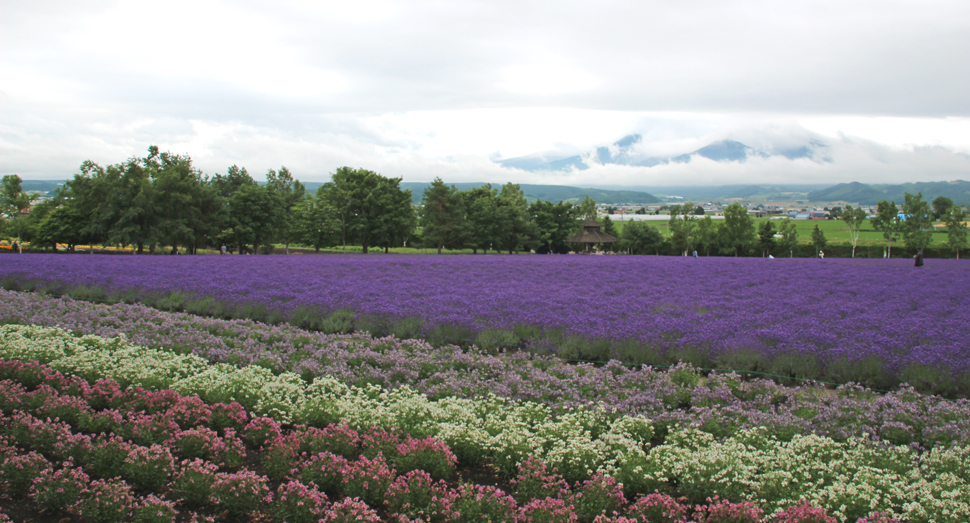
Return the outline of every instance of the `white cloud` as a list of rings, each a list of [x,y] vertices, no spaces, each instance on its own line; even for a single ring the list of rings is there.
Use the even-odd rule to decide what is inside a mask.
[[[0,171],[38,178],[66,178],[87,158],[109,164],[143,153],[149,144],[189,155],[207,172],[220,172],[234,162],[257,174],[284,164],[316,180],[344,164],[425,180],[438,174],[447,179],[502,181],[514,178],[582,183],[640,184],[639,179],[706,182],[791,176],[800,179],[966,177],[961,153],[970,153],[970,97],[970,3],[960,0],[907,1],[847,0],[839,3],[688,0],[683,2],[417,1],[404,3],[375,0],[352,2],[180,0],[159,4],[100,0],[8,0],[0,8]],[[772,153],[821,135],[833,143],[831,164],[774,163],[733,165],[698,163],[636,170],[609,166],[571,174],[539,175],[505,171],[489,160],[545,152],[571,155],[609,143],[632,131],[644,136],[636,152],[647,157],[682,154],[727,137]]]

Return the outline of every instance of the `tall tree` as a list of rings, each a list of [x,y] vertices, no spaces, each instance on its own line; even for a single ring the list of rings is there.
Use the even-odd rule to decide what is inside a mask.
[[[852,243],[852,257],[854,258],[855,252],[860,233],[861,228],[867,218],[867,213],[860,207],[854,209],[848,203],[839,215],[840,219],[845,222],[849,230],[851,245]]]
[[[783,236],[778,243],[780,248],[783,250],[788,250],[790,254],[790,257],[793,257],[793,250],[797,243],[798,234],[796,223],[789,218],[785,218],[781,223],[779,227],[779,233]]]
[[[228,168],[226,175],[217,174],[210,179],[209,184],[218,196],[223,213],[224,219],[221,223],[221,228],[217,241],[222,244],[235,245],[238,254],[243,254],[244,246],[251,241],[247,228],[250,222],[246,215],[247,211],[245,204],[240,200],[250,198],[253,194],[239,195],[245,187],[248,192],[258,185],[245,168],[234,165]]]
[[[569,253],[570,246],[564,241],[580,230],[580,209],[571,203],[562,201],[555,203],[536,199],[529,207],[529,213],[535,225],[538,245],[536,252],[541,253]]]
[[[443,248],[456,249],[463,247],[469,236],[463,197],[454,186],[448,186],[439,178],[435,178],[431,185],[424,190],[422,201],[421,223],[424,229],[422,236],[426,244],[437,248],[440,255]]]
[[[717,247],[719,239],[719,226],[709,215],[697,221],[696,234],[696,246],[709,257],[711,250]]]
[[[280,195],[267,187],[256,185],[242,185],[229,200],[229,215],[233,217],[233,233],[240,246],[251,245],[253,254],[257,254],[261,245],[271,243],[279,223],[282,206]]]
[[[826,245],[827,241],[823,231],[819,227],[816,223],[812,232],[811,236],[812,242],[815,248],[816,252],[816,257],[819,257],[819,254]]]
[[[944,196],[939,196],[932,201],[933,219],[937,221],[944,220],[950,209],[954,204],[953,200]]]
[[[883,200],[878,202],[877,207],[877,215],[872,219],[874,228],[882,233],[884,238],[887,242],[887,256],[891,258],[891,250],[893,242],[897,240],[900,233],[902,222],[899,217],[899,210],[894,202]]]
[[[758,239],[762,252],[763,257],[769,256],[776,243],[774,238],[775,232],[773,222],[765,220],[758,227]]]
[[[579,206],[579,213],[583,221],[595,221],[597,218],[597,210],[596,201],[587,195],[585,195]]]
[[[158,238],[174,250],[181,246],[185,246],[189,253],[196,253],[199,247],[211,243],[220,230],[222,206],[214,189],[200,171],[194,168],[190,157],[165,152],[158,154],[155,147],[155,155],[146,159],[145,165],[151,178],[154,203],[157,213],[157,226]]]
[[[15,175],[5,175],[2,179],[2,190],[0,190],[0,207],[3,213],[9,218],[13,220],[13,230],[17,235],[19,252],[22,252],[22,237],[24,221],[22,219],[24,215],[28,210],[32,201],[37,197],[34,195],[29,195],[22,190],[22,180],[19,176]]]
[[[370,170],[341,167],[332,175],[332,180],[322,186],[322,192],[318,190],[318,196],[325,197],[334,210],[340,225],[341,239],[345,249],[348,241],[356,242],[361,245],[363,253],[367,253],[371,245],[380,245],[386,248],[392,243],[403,242],[412,231],[415,222],[409,191],[400,190],[400,178],[388,178]]]
[[[279,171],[267,170],[267,185],[279,194],[282,206],[280,214],[280,221],[277,225],[279,239],[284,245],[285,252],[289,255],[289,245],[297,233],[295,223],[295,215],[297,203],[303,199],[305,194],[305,187],[299,180],[295,180],[289,170],[284,165]]]
[[[417,218],[412,205],[412,194],[410,190],[402,190],[400,186],[401,178],[392,178],[380,177],[378,186],[368,201],[368,212],[374,213],[369,220],[370,228],[370,237],[373,244],[383,246],[386,254],[390,247],[404,245],[413,233],[417,223]]]
[[[608,235],[613,236],[615,239],[618,235],[615,226],[612,220],[609,215],[605,215],[602,220],[603,228],[603,232]],[[612,252],[614,244],[610,243],[603,246],[604,250],[608,250]]]
[[[485,254],[498,243],[501,237],[501,225],[499,213],[498,191],[489,184],[460,192],[462,197],[466,214],[468,231],[467,237],[468,243],[473,249],[473,253],[477,254],[478,249],[482,249]]]
[[[902,228],[903,237],[907,247],[921,251],[927,247],[932,241],[932,213],[929,204],[922,200],[922,195],[920,191],[915,195],[905,192],[903,210],[905,217]]]
[[[621,243],[623,248],[631,254],[658,254],[664,243],[663,236],[657,228],[650,226],[647,222],[641,221],[631,221],[624,224],[621,234]]]
[[[318,253],[321,248],[340,244],[341,238],[340,223],[335,210],[328,200],[325,188],[322,186],[318,189],[316,197],[310,196],[303,199],[295,205],[294,216],[295,240],[313,247]]]
[[[518,184],[508,183],[502,187],[498,197],[499,205],[499,218],[502,225],[500,243],[510,254],[520,248],[528,248],[536,240],[537,234],[534,222],[528,212],[528,205],[523,192]]]
[[[736,202],[726,207],[724,211],[724,222],[720,229],[721,231],[722,248],[725,252],[736,256],[747,252],[754,240],[755,236],[755,227],[752,219],[745,208]]]
[[[947,229],[947,244],[950,250],[954,252],[958,260],[960,258],[959,254],[961,249],[966,249],[968,244],[968,214],[967,209],[960,205],[954,205],[949,207],[944,218]]]
[[[698,220],[695,213],[695,205],[691,202],[686,202],[681,205],[676,205],[671,208],[668,223],[668,227],[671,232],[671,242],[678,251],[682,251],[683,255],[687,256],[691,250],[691,246],[695,240],[694,235],[694,231]]]

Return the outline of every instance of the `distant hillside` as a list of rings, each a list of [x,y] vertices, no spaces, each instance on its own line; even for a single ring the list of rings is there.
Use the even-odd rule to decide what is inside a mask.
[[[679,196],[686,200],[695,202],[720,201],[727,199],[740,198],[762,200],[804,200],[810,191],[824,189],[826,185],[726,185],[724,186],[674,186],[662,187],[650,186],[630,188],[640,190],[664,197],[671,196]]]
[[[946,197],[961,205],[970,205],[970,182],[961,180],[950,182],[921,182],[896,185],[872,185],[855,182],[837,185],[824,189],[810,192],[807,198],[811,201],[825,202],[830,201],[843,201],[865,205],[875,205],[882,200],[894,201],[900,205],[904,200],[905,193],[915,194],[921,191],[924,201],[931,201],[940,196]]]
[[[24,180],[22,183],[22,190],[26,192],[39,192],[53,196],[55,191],[66,181],[64,180]]]

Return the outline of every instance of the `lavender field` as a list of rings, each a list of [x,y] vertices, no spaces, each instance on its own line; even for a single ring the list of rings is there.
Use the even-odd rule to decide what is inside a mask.
[[[438,257],[434,256],[295,256],[253,257],[231,256],[170,257],[29,255],[3,257],[0,279],[6,289],[37,290],[92,299],[133,301],[220,316],[240,315],[259,320],[282,321],[334,332],[356,329],[426,338],[435,343],[475,343],[486,348],[521,346],[552,351],[568,359],[603,360],[612,358],[635,363],[671,364],[683,359],[697,366],[772,373],[784,376],[890,387],[906,381],[927,392],[955,393],[970,390],[970,262],[938,259],[917,271],[907,260],[849,260],[718,258],[543,256]]]

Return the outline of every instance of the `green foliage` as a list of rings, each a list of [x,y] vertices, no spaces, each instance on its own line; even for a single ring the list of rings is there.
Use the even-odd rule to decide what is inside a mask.
[[[859,236],[859,232],[868,214],[860,207],[853,210],[852,206],[847,204],[838,217],[845,222],[849,230],[851,243],[853,248],[851,257],[855,258],[855,251]]]
[[[695,233],[696,248],[706,255],[710,255],[711,250],[717,249],[719,232],[719,227],[710,216],[706,216],[698,221]]]
[[[813,246],[815,247],[816,257],[818,257],[820,253],[825,246],[827,242],[824,232],[820,229],[818,225],[816,224],[813,229],[811,237]]]
[[[761,248],[763,257],[770,254],[776,243],[774,236],[775,232],[774,226],[771,221],[763,221],[758,227],[758,234],[759,244]]]
[[[442,248],[454,249],[463,247],[469,239],[469,232],[464,199],[454,186],[446,186],[440,178],[436,178],[430,187],[426,188],[422,202],[421,224],[423,228],[423,240],[426,245],[437,248],[440,255]],[[478,211],[488,214],[487,204],[482,203],[479,207]]]
[[[968,227],[967,223],[968,217],[967,209],[959,205],[951,205],[944,216],[947,229],[947,246],[955,255],[959,259],[959,254],[961,249],[966,249],[968,244]]]
[[[932,214],[929,204],[922,200],[922,193],[914,195],[907,193],[902,210],[906,217],[902,225],[903,237],[907,247],[918,250],[925,249],[932,241]]]
[[[674,248],[678,252],[682,252],[684,256],[688,255],[691,250],[691,246],[695,243],[696,239],[695,230],[698,220],[695,214],[695,205],[691,202],[685,202],[684,204],[673,206],[670,211],[670,217],[668,223],[668,227],[671,232],[671,242]]]
[[[508,183],[502,187],[498,196],[499,208],[500,237],[498,245],[510,254],[519,249],[527,249],[534,245],[538,234],[535,224],[528,212],[528,206],[524,195],[518,184]]]
[[[746,208],[735,202],[726,207],[724,211],[725,218],[720,230],[721,249],[723,253],[736,256],[747,253],[755,237],[755,228],[753,221]]]
[[[788,251],[790,256],[793,257],[794,248],[798,243],[798,233],[796,225],[790,218],[785,218],[781,223],[779,227],[779,233],[783,236],[777,243],[778,247],[784,251]]]
[[[888,249],[887,254],[891,258],[892,243],[897,240],[901,230],[901,221],[899,217],[899,211],[894,201],[890,202],[884,200],[880,200],[877,206],[877,215],[872,220],[873,227],[878,231],[882,232],[883,238],[886,240]]]
[[[621,235],[622,247],[632,254],[659,254],[664,242],[662,235],[656,228],[643,221],[632,221],[624,225]]]
[[[536,225],[538,246],[536,250],[537,253],[567,253],[571,247],[564,241],[580,230],[580,208],[568,202],[561,202],[554,204],[547,201],[537,200],[530,205],[529,212]]]
[[[579,216],[584,221],[596,220],[597,217],[596,204],[595,200],[586,195],[580,203],[579,206]]]

